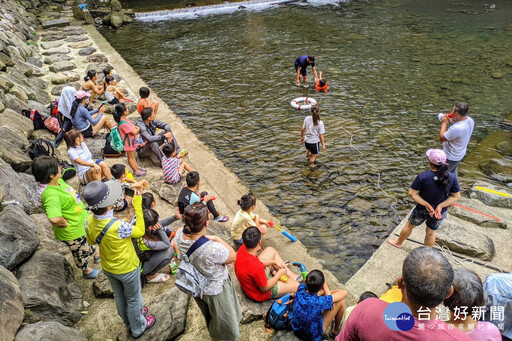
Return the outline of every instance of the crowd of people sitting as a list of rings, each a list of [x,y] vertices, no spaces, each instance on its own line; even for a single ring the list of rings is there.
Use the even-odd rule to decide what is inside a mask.
[[[157,120],[158,102],[149,100],[150,90],[142,87],[136,109],[140,117],[134,125],[130,119],[124,90],[117,86],[110,70],[105,70],[102,83],[98,83],[98,74],[90,69],[80,90],[65,86],[59,100],[59,111],[62,116],[61,130],[54,141],[55,146],[65,139],[68,156],[76,170],[82,194],[63,180],[60,162],[53,156],[40,156],[32,162],[32,172],[38,184],[38,194],[57,238],[69,247],[76,265],[87,279],[97,278],[99,271],[89,267],[90,261],[100,264],[111,284],[118,313],[133,337],[139,337],[156,323],[157,316],[149,313],[142,300],[141,291],[145,283],[165,283],[171,276],[159,271],[178,259],[196,274],[200,293],[193,296],[205,318],[210,336],[215,340],[234,340],[239,339],[240,305],[228,268],[233,265],[236,278],[248,299],[258,302],[278,299],[290,293],[294,294],[293,313],[289,323],[296,336],[304,340],[321,340],[326,333],[337,340],[498,340],[501,334],[494,324],[480,321],[474,314],[461,322],[456,314],[461,306],[474,307],[485,305],[482,282],[474,272],[454,269],[442,254],[430,247],[422,247],[412,250],[404,261],[402,273],[392,294],[388,293],[379,299],[371,292],[363,293],[356,306],[346,308],[345,303],[348,293],[342,289],[330,290],[322,271],[315,269],[306,274],[295,274],[274,247],[264,247],[262,238],[274,224],[255,214],[257,200],[253,193],[244,194],[238,202],[240,208],[231,223],[231,243],[208,233],[210,221],[227,222],[229,217],[218,212],[212,195],[200,190],[200,175],[183,159],[187,154],[180,146],[168,123]],[[418,205],[398,240],[388,241],[399,248],[415,226],[427,221],[426,246],[434,246],[435,231],[446,216],[446,208],[460,197],[457,178],[446,170],[446,156],[442,150],[428,150],[427,157],[431,170],[420,174],[411,187],[410,194]],[[170,185],[179,184],[184,174],[186,185],[181,189],[175,214],[163,219],[155,209],[156,201],[152,193],[144,191],[149,184],[143,178],[148,172],[138,164],[136,154],[141,158],[151,158],[162,167],[163,180]],[[118,130],[131,171],[123,164],[108,165],[103,159],[94,159],[86,142],[103,128],[109,131]],[[382,315],[392,302],[401,302],[408,306],[414,318],[413,327],[405,332],[389,329]],[[104,104],[96,100],[103,95],[114,108],[113,119],[107,118]],[[119,212],[131,209],[136,213],[132,219],[124,220],[116,216]],[[187,291],[186,276],[178,271],[176,285]],[[435,317],[441,303],[449,310],[444,321]],[[319,122],[318,107],[313,107],[311,122]],[[419,318],[423,308],[432,313],[427,320]],[[173,230],[170,225],[181,218],[183,225]],[[321,141],[325,149],[322,124]]]

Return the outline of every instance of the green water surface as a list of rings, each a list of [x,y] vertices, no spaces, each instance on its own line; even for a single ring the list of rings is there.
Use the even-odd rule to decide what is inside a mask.
[[[459,1],[386,0],[337,4],[325,2],[290,4],[257,12],[239,12],[193,19],[135,23],[103,33],[109,41],[150,86],[218,156],[325,265],[344,282],[360,268],[413,206],[406,193],[415,176],[428,168],[424,154],[428,148],[441,147],[438,138],[440,125],[436,113],[450,110],[456,102],[467,101],[477,125],[468,150],[473,149],[484,137],[500,130],[500,123],[512,109],[512,1],[497,1],[495,11],[480,1]],[[299,144],[300,130],[306,113],[291,108],[290,100],[308,94],[319,102],[326,131],[327,150],[318,157],[319,165],[312,169],[305,164],[305,148]],[[317,57],[317,66],[329,83],[329,92],[316,94],[311,87],[296,87],[293,64],[296,56],[313,52]],[[475,165],[462,164],[459,174],[462,187],[467,188],[475,179],[483,176]]]

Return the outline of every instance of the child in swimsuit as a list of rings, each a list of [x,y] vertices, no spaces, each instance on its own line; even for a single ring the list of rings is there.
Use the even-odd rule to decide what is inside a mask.
[[[146,87],[141,87],[139,91],[140,98],[137,103],[137,110],[141,115],[142,110],[148,107],[152,108],[156,115],[159,107],[159,103],[155,101],[149,102],[148,98],[150,94],[150,90]]]
[[[326,80],[322,79],[322,72],[319,72],[319,78],[316,82],[315,80],[315,88],[317,92],[323,91],[321,92],[327,92],[328,85],[327,84]]]

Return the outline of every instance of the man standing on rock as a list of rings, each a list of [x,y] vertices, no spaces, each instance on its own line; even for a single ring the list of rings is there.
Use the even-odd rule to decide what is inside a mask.
[[[466,149],[474,129],[474,122],[471,117],[467,116],[468,108],[468,104],[462,102],[455,105],[452,111],[452,118],[454,123],[447,129],[450,114],[445,114],[441,119],[442,123],[440,133],[440,139],[443,143],[443,150],[447,157],[448,171],[457,175],[458,167],[466,153]]]

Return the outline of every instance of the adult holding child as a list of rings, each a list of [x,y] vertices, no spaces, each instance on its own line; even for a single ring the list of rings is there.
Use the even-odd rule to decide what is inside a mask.
[[[208,210],[202,203],[196,203],[187,207],[183,216],[185,225],[177,231],[175,239],[179,256],[185,262],[184,255],[187,255],[187,259],[194,259],[190,264],[208,280],[201,286],[202,296],[194,298],[204,317],[212,340],[237,340],[239,336],[239,323],[242,317],[234,286],[228,272],[228,264],[232,264],[235,260],[236,256],[234,249],[219,237],[206,235],[210,220]],[[187,252],[198,242],[202,243],[200,247],[194,246],[195,250],[188,257]]]
[[[85,138],[91,137],[98,133],[100,129],[104,127],[110,130],[112,124],[104,114],[106,107],[102,105],[100,105],[99,109],[93,110],[86,109],[86,104],[87,100],[90,96],[89,92],[81,91],[75,92],[75,101],[73,102],[70,114],[72,121],[74,127],[81,131]]]
[[[322,145],[322,149],[325,150],[326,148],[324,137],[325,131],[324,124],[321,120],[319,114],[320,110],[318,105],[313,105],[310,110],[311,110],[311,116],[307,116],[304,120],[303,125],[301,132],[300,143],[304,143],[306,148],[306,156],[310,165],[315,163],[317,156],[320,151],[320,142]]]
[[[67,245],[71,252],[76,266],[82,270],[84,279],[93,279],[97,277],[99,270],[95,270],[87,266],[92,256],[96,264],[100,261],[99,253],[99,249],[91,246],[87,243],[84,225],[87,216],[87,212],[82,202],[78,193],[62,179],[62,169],[58,161],[55,157],[47,156],[41,156],[32,161],[32,172],[37,182],[46,186],[41,195],[41,202],[54,231],[55,238]]]
[[[409,190],[409,195],[417,204],[410,216],[405,226],[402,230],[397,240],[389,239],[386,241],[395,247],[401,248],[403,243],[411,234],[413,229],[425,222],[427,227],[424,243],[425,246],[433,247],[435,242],[435,233],[447,215],[448,207],[458,201],[461,195],[459,185],[456,177],[453,173],[449,173],[445,154],[442,150],[436,149],[429,149],[426,153],[430,167],[430,171],[422,172],[416,177]]]

